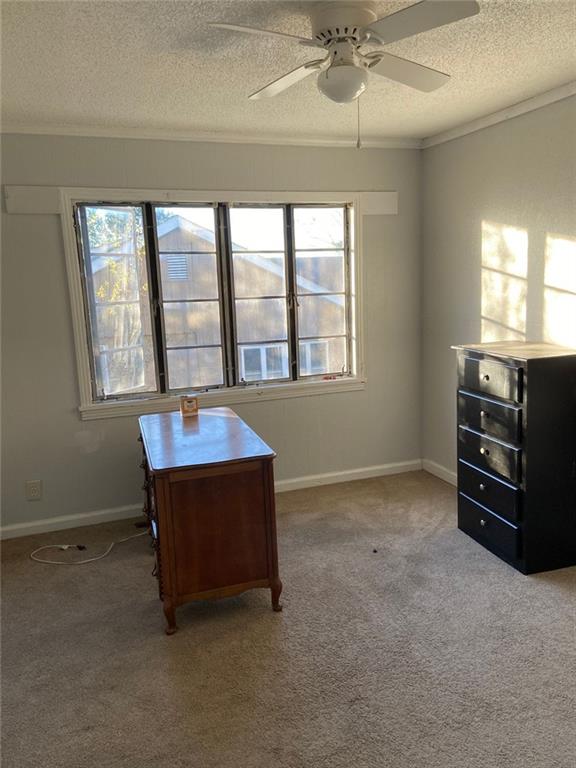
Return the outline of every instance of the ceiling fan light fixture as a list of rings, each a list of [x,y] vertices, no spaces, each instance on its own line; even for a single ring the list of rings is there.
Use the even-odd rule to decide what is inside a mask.
[[[337,103],[349,103],[355,100],[365,91],[368,81],[368,73],[364,68],[351,64],[344,64],[337,66],[333,66],[319,75],[317,81],[318,87],[321,93]]]

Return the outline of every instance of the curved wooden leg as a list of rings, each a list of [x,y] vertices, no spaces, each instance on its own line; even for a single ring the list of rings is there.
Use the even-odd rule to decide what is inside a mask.
[[[171,601],[167,601],[165,600],[163,604],[163,609],[166,620],[168,625],[164,632],[168,635],[172,635],[176,632],[177,628],[175,617],[175,608]]]
[[[272,582],[271,591],[272,607],[275,612],[279,612],[282,611],[282,606],[279,602],[280,595],[282,591],[282,583],[280,579],[277,579]]]

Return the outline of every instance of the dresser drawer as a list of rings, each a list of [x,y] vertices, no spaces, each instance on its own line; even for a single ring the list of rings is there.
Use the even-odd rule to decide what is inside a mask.
[[[522,368],[510,366],[490,360],[479,360],[460,354],[458,361],[459,386],[468,389],[508,400],[522,402],[522,394],[523,372]]]
[[[459,492],[458,505],[458,522],[459,528],[490,548],[494,548],[507,557],[515,558],[519,555],[520,547],[520,535],[517,527],[499,517],[486,508],[478,504],[463,494]]]
[[[462,426],[458,427],[458,458],[462,459],[480,469],[499,476],[517,483],[521,482],[521,449],[505,444]]]
[[[519,520],[520,512],[521,492],[518,488],[503,482],[492,476],[480,471],[461,460],[458,463],[458,489],[477,502],[487,507],[495,513],[513,522]]]
[[[458,422],[473,429],[485,432],[506,442],[517,443],[521,441],[522,410],[517,406],[503,404],[493,400],[482,398],[472,394],[459,391],[458,396]]]

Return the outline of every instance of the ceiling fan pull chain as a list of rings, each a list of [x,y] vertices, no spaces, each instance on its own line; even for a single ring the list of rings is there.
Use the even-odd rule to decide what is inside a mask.
[[[360,98],[359,96],[356,100],[357,106],[357,137],[356,148],[359,149],[361,148],[360,122]]]

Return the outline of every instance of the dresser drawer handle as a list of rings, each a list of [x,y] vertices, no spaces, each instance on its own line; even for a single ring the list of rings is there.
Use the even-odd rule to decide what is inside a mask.
[[[489,456],[490,454],[490,450],[486,448],[482,447],[481,449],[480,447],[480,454],[481,454],[485,456]]]
[[[487,521],[484,519],[480,519],[480,523],[481,527],[485,527],[487,525]]]
[[[481,491],[485,491],[486,489],[486,485],[484,483],[480,483],[479,486],[479,490]]]
[[[482,376],[483,381],[488,382],[490,380],[490,376],[487,374],[486,374]]]
[[[490,417],[490,413],[486,411],[482,410],[481,409],[480,414],[481,418],[484,418],[489,419]]]

